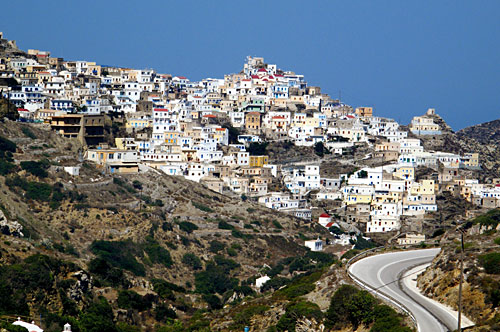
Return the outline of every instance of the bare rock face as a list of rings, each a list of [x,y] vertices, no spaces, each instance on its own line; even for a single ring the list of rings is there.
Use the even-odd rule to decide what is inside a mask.
[[[297,320],[296,326],[295,329],[296,332],[321,332],[325,331],[325,326],[322,324],[317,323],[314,319],[300,318],[302,319]]]
[[[78,271],[71,276],[78,281],[69,289],[69,294],[68,294],[70,298],[76,301],[81,301],[83,298],[83,296],[91,291],[93,286],[92,283],[92,277],[84,271]]]
[[[23,228],[21,224],[16,221],[8,221],[4,213],[0,209],[0,229],[1,233],[5,235],[9,235],[18,237],[22,237],[23,235],[22,230]]]

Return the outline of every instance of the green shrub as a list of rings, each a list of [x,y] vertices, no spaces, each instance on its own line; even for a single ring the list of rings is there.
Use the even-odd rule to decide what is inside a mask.
[[[500,222],[500,209],[495,209],[487,212],[487,213],[477,217],[473,219],[473,223],[478,223],[484,226],[495,228],[497,227]]]
[[[207,206],[203,204],[198,202],[192,201],[192,205],[198,209],[205,212],[214,212],[214,210]]]
[[[164,248],[151,236],[146,236],[146,242],[142,245],[144,250],[153,264],[161,264],[167,267],[171,267],[173,263],[171,256],[168,250]]]
[[[182,263],[183,263],[188,266],[189,266],[194,270],[198,270],[202,269],[203,266],[201,261],[195,254],[191,253],[185,253],[182,258]]]
[[[298,297],[309,293],[315,289],[315,282],[318,281],[323,273],[324,272],[320,270],[315,272],[297,277],[292,282],[282,289],[281,289],[276,293],[284,295],[287,299],[291,300]]]
[[[223,307],[222,303],[220,299],[217,295],[213,294],[203,294],[202,299],[208,304],[209,310],[217,310],[222,308]]]
[[[229,256],[233,257],[237,256],[237,251],[235,249],[231,248],[227,248],[226,251]]]
[[[166,304],[161,304],[156,306],[154,316],[155,314],[155,319],[160,322],[164,322],[170,321],[178,317],[175,311],[167,306]]]
[[[50,166],[51,165],[47,162],[49,161],[39,161],[41,162],[33,161],[22,161],[20,164],[21,168],[34,175],[40,178],[45,178],[48,176],[48,172],[46,171]]]
[[[276,326],[277,331],[284,331],[295,332],[296,323],[298,319],[304,317],[310,319],[314,318],[317,321],[321,321],[323,317],[323,314],[317,304],[305,301],[299,301],[301,302],[293,303],[287,305],[285,313],[279,320]]]
[[[177,292],[184,293],[187,291],[182,287],[166,281],[162,279],[152,279],[153,288],[154,290],[158,295],[159,296],[164,299],[171,299],[169,300],[175,301],[175,296],[173,292]]]
[[[276,220],[272,220],[273,226],[278,229],[283,229],[283,226]]]
[[[235,229],[235,227],[231,225],[227,222],[223,220],[220,220],[218,224],[218,228],[221,229],[231,230]]]
[[[213,253],[217,253],[223,250],[224,250],[225,246],[224,243],[221,242],[216,240],[214,240],[210,242],[210,244],[209,251]]]
[[[153,297],[146,295],[147,296],[142,296],[135,292],[130,290],[121,290],[118,295],[117,302],[119,308],[126,309],[134,309],[139,311],[143,311],[151,308]]]
[[[113,311],[111,307],[105,298],[101,296],[95,301],[80,315],[78,324],[82,331],[95,331],[118,332],[113,320],[114,318]]]
[[[186,232],[187,233],[192,233],[193,231],[198,229],[198,226],[190,222],[186,221],[183,221],[178,223],[180,229]]]
[[[130,271],[138,276],[145,276],[145,270],[143,265],[139,263],[135,257],[136,255],[140,256],[140,252],[138,250],[138,246],[129,240],[123,241],[109,241],[99,240],[92,243],[90,247],[91,252],[95,254],[96,256],[105,260],[113,266]]]
[[[230,278],[228,275],[228,271],[221,267],[216,265],[214,262],[209,262],[206,267],[205,271],[200,272],[195,274],[195,280],[196,292],[204,294],[212,294],[217,293],[222,295],[225,292],[232,289],[238,285],[238,280],[234,278]]]
[[[362,324],[368,325],[374,322],[369,332],[412,332],[411,328],[404,326],[404,322],[400,315],[389,306],[377,304],[377,300],[366,291],[362,291],[350,285],[342,285],[334,294],[331,299],[329,308],[326,313],[325,322],[325,326],[329,329],[339,330],[351,326],[355,329]]]
[[[21,130],[25,136],[26,136],[32,139],[36,139],[37,138],[35,134],[31,131],[31,129],[26,126],[22,126],[21,129]]]
[[[494,242],[495,244],[500,245],[500,237],[496,238],[495,237]]]
[[[15,164],[9,162],[5,159],[1,157],[0,158],[0,175],[4,176],[9,174],[15,170],[17,168]]]
[[[95,258],[89,262],[88,266],[89,272],[90,272],[98,276],[100,281],[102,281],[104,287],[108,285],[117,287],[122,286],[126,287],[128,284],[127,280],[122,269],[113,266],[104,259],[102,258]]]
[[[233,318],[233,322],[230,326],[230,329],[234,331],[237,330],[242,331],[245,326],[249,326],[251,322],[251,318],[256,315],[261,315],[270,309],[265,305],[250,305],[242,310],[242,311],[236,314]]]
[[[492,274],[500,274],[500,252],[493,252],[495,253],[490,253],[479,256],[478,258],[480,262],[484,268],[487,273]]]

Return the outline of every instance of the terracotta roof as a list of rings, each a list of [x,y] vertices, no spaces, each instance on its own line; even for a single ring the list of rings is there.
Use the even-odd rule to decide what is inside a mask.
[[[285,117],[283,116],[273,116],[272,119],[285,119]]]
[[[328,213],[324,213],[320,215],[320,218],[330,218],[330,215],[326,214]]]
[[[212,114],[205,114],[207,115],[203,115],[203,117],[210,118],[216,118],[216,116]]]

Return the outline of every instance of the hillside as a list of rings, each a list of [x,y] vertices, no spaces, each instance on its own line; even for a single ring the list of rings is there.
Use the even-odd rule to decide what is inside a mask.
[[[471,138],[482,144],[486,145],[491,144],[500,144],[500,119],[472,126],[462,129],[457,132],[457,137],[464,137]]]
[[[463,313],[474,321],[478,325],[470,331],[500,331],[500,239],[498,232],[500,228],[500,210],[491,210],[490,212],[471,220],[464,225],[465,234],[463,305]],[[460,239],[458,230],[451,230],[441,238],[442,251],[435,259],[430,267],[418,279],[418,284],[425,294],[456,309],[458,308],[458,296],[460,256]]]
[[[252,324],[252,331],[283,331],[305,323],[303,331],[312,331],[321,326],[336,326],[346,332],[360,325],[373,326],[387,323],[382,318],[390,318],[392,324],[404,324],[397,313],[370,297],[370,310],[389,311],[390,315],[372,316],[363,323],[355,318],[341,319],[328,313],[334,293],[347,279],[337,257],[327,253],[312,253],[302,245],[304,240],[327,235],[323,228],[249,202],[215,193],[198,184],[179,177],[172,177],[151,169],[129,176],[106,176],[91,163],[80,161],[78,155],[82,148],[76,140],[63,139],[43,125],[31,125],[7,121],[0,124],[0,222],[2,232],[0,246],[0,290],[5,301],[0,301],[0,314],[20,316],[37,322],[47,331],[60,331],[66,322],[70,322],[74,331],[223,331],[240,330],[242,324]],[[264,273],[272,277],[261,294],[250,286]],[[80,166],[80,176],[73,176],[63,170],[67,166]],[[349,296],[354,296],[358,290],[348,290]]]
[[[431,116],[435,123],[439,124],[442,129],[443,134],[434,136],[418,136],[422,141],[425,150],[441,151],[454,153],[462,155],[466,153],[477,152],[479,155],[482,171],[471,174],[478,178],[480,182],[491,183],[492,179],[500,176],[500,139],[498,139],[500,128],[500,121],[494,121],[479,125],[466,128],[454,133],[443,119],[438,115]]]

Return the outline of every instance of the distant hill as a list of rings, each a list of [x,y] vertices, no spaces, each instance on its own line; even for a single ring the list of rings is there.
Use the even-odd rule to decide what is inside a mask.
[[[457,136],[461,138],[471,138],[477,141],[482,144],[500,144],[500,119],[499,119],[468,127],[461,130],[457,132]]]

